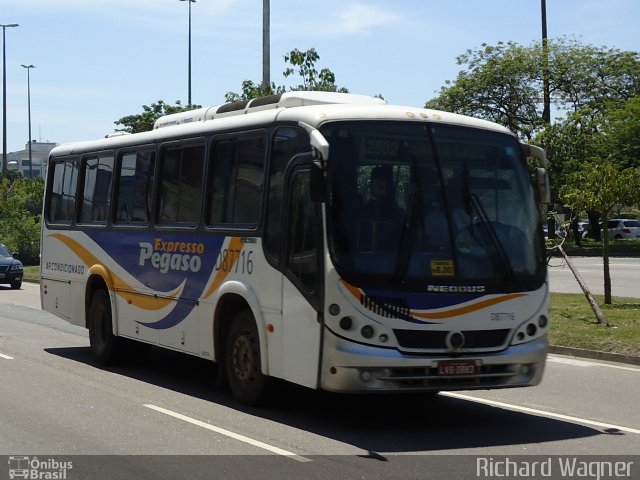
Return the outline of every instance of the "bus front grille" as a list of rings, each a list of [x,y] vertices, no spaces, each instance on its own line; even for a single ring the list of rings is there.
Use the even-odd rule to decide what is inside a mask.
[[[430,350],[449,351],[446,340],[450,332],[446,331],[413,330],[399,329],[393,329],[394,333],[400,347],[413,350]],[[496,349],[501,348],[505,345],[511,329],[495,329],[493,330],[471,330],[459,332],[464,336],[464,342],[461,348],[465,351],[476,349]]]

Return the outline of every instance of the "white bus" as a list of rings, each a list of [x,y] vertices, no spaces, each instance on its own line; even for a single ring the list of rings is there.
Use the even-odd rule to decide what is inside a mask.
[[[540,149],[520,144],[514,135],[494,123],[418,108],[388,105],[380,99],[356,95],[319,92],[293,92],[167,116],[158,120],[153,131],[60,146],[50,153],[43,214],[41,277],[42,308],[89,330],[91,350],[100,364],[114,362],[140,341],[216,361],[238,401],[253,405],[262,399],[272,376],[307,387],[335,392],[425,392],[529,386],[541,382],[547,350],[548,286],[542,228],[537,203],[546,186],[535,187],[525,157],[545,158]],[[546,173],[541,167],[536,178],[544,180]]]

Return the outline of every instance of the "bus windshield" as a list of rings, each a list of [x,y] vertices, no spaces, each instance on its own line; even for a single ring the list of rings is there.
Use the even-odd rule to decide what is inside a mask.
[[[527,168],[517,140],[509,134],[465,127],[409,122],[362,122],[329,123],[322,130],[330,145],[329,161],[331,192],[328,211],[329,245],[335,267],[347,281],[360,286],[406,288],[423,290],[429,284],[466,285],[477,283],[505,290],[529,289],[543,282],[545,257],[540,218]]]

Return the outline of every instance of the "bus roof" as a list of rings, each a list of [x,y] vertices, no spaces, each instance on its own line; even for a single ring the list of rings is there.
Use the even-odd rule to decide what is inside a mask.
[[[378,98],[361,95],[332,92],[306,91],[295,91],[276,95],[261,97],[245,101],[241,101],[172,114],[161,117],[154,123],[154,129],[197,121],[204,121],[216,119],[228,116],[241,115],[264,110],[271,110],[316,105],[339,104],[362,105],[383,105],[387,103],[383,100]]]
[[[303,121],[317,128],[323,123],[332,120],[348,120],[427,121],[465,126],[510,133],[509,130],[495,123],[466,116],[416,107],[390,105],[378,98],[360,95],[330,92],[298,91],[209,107],[163,116],[156,121],[152,131],[128,135],[107,135],[104,139],[65,144],[54,148],[51,153],[52,157],[78,153],[147,144],[195,135],[203,135],[212,131],[226,131],[242,128],[263,126],[277,121],[290,122]]]

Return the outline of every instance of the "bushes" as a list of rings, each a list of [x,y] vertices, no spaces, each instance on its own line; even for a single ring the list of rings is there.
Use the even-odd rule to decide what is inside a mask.
[[[19,252],[21,261],[28,265],[39,265],[40,227],[44,182],[42,178],[33,179],[25,179],[19,176],[12,181],[6,178],[0,179],[0,242],[4,243],[10,250]]]

